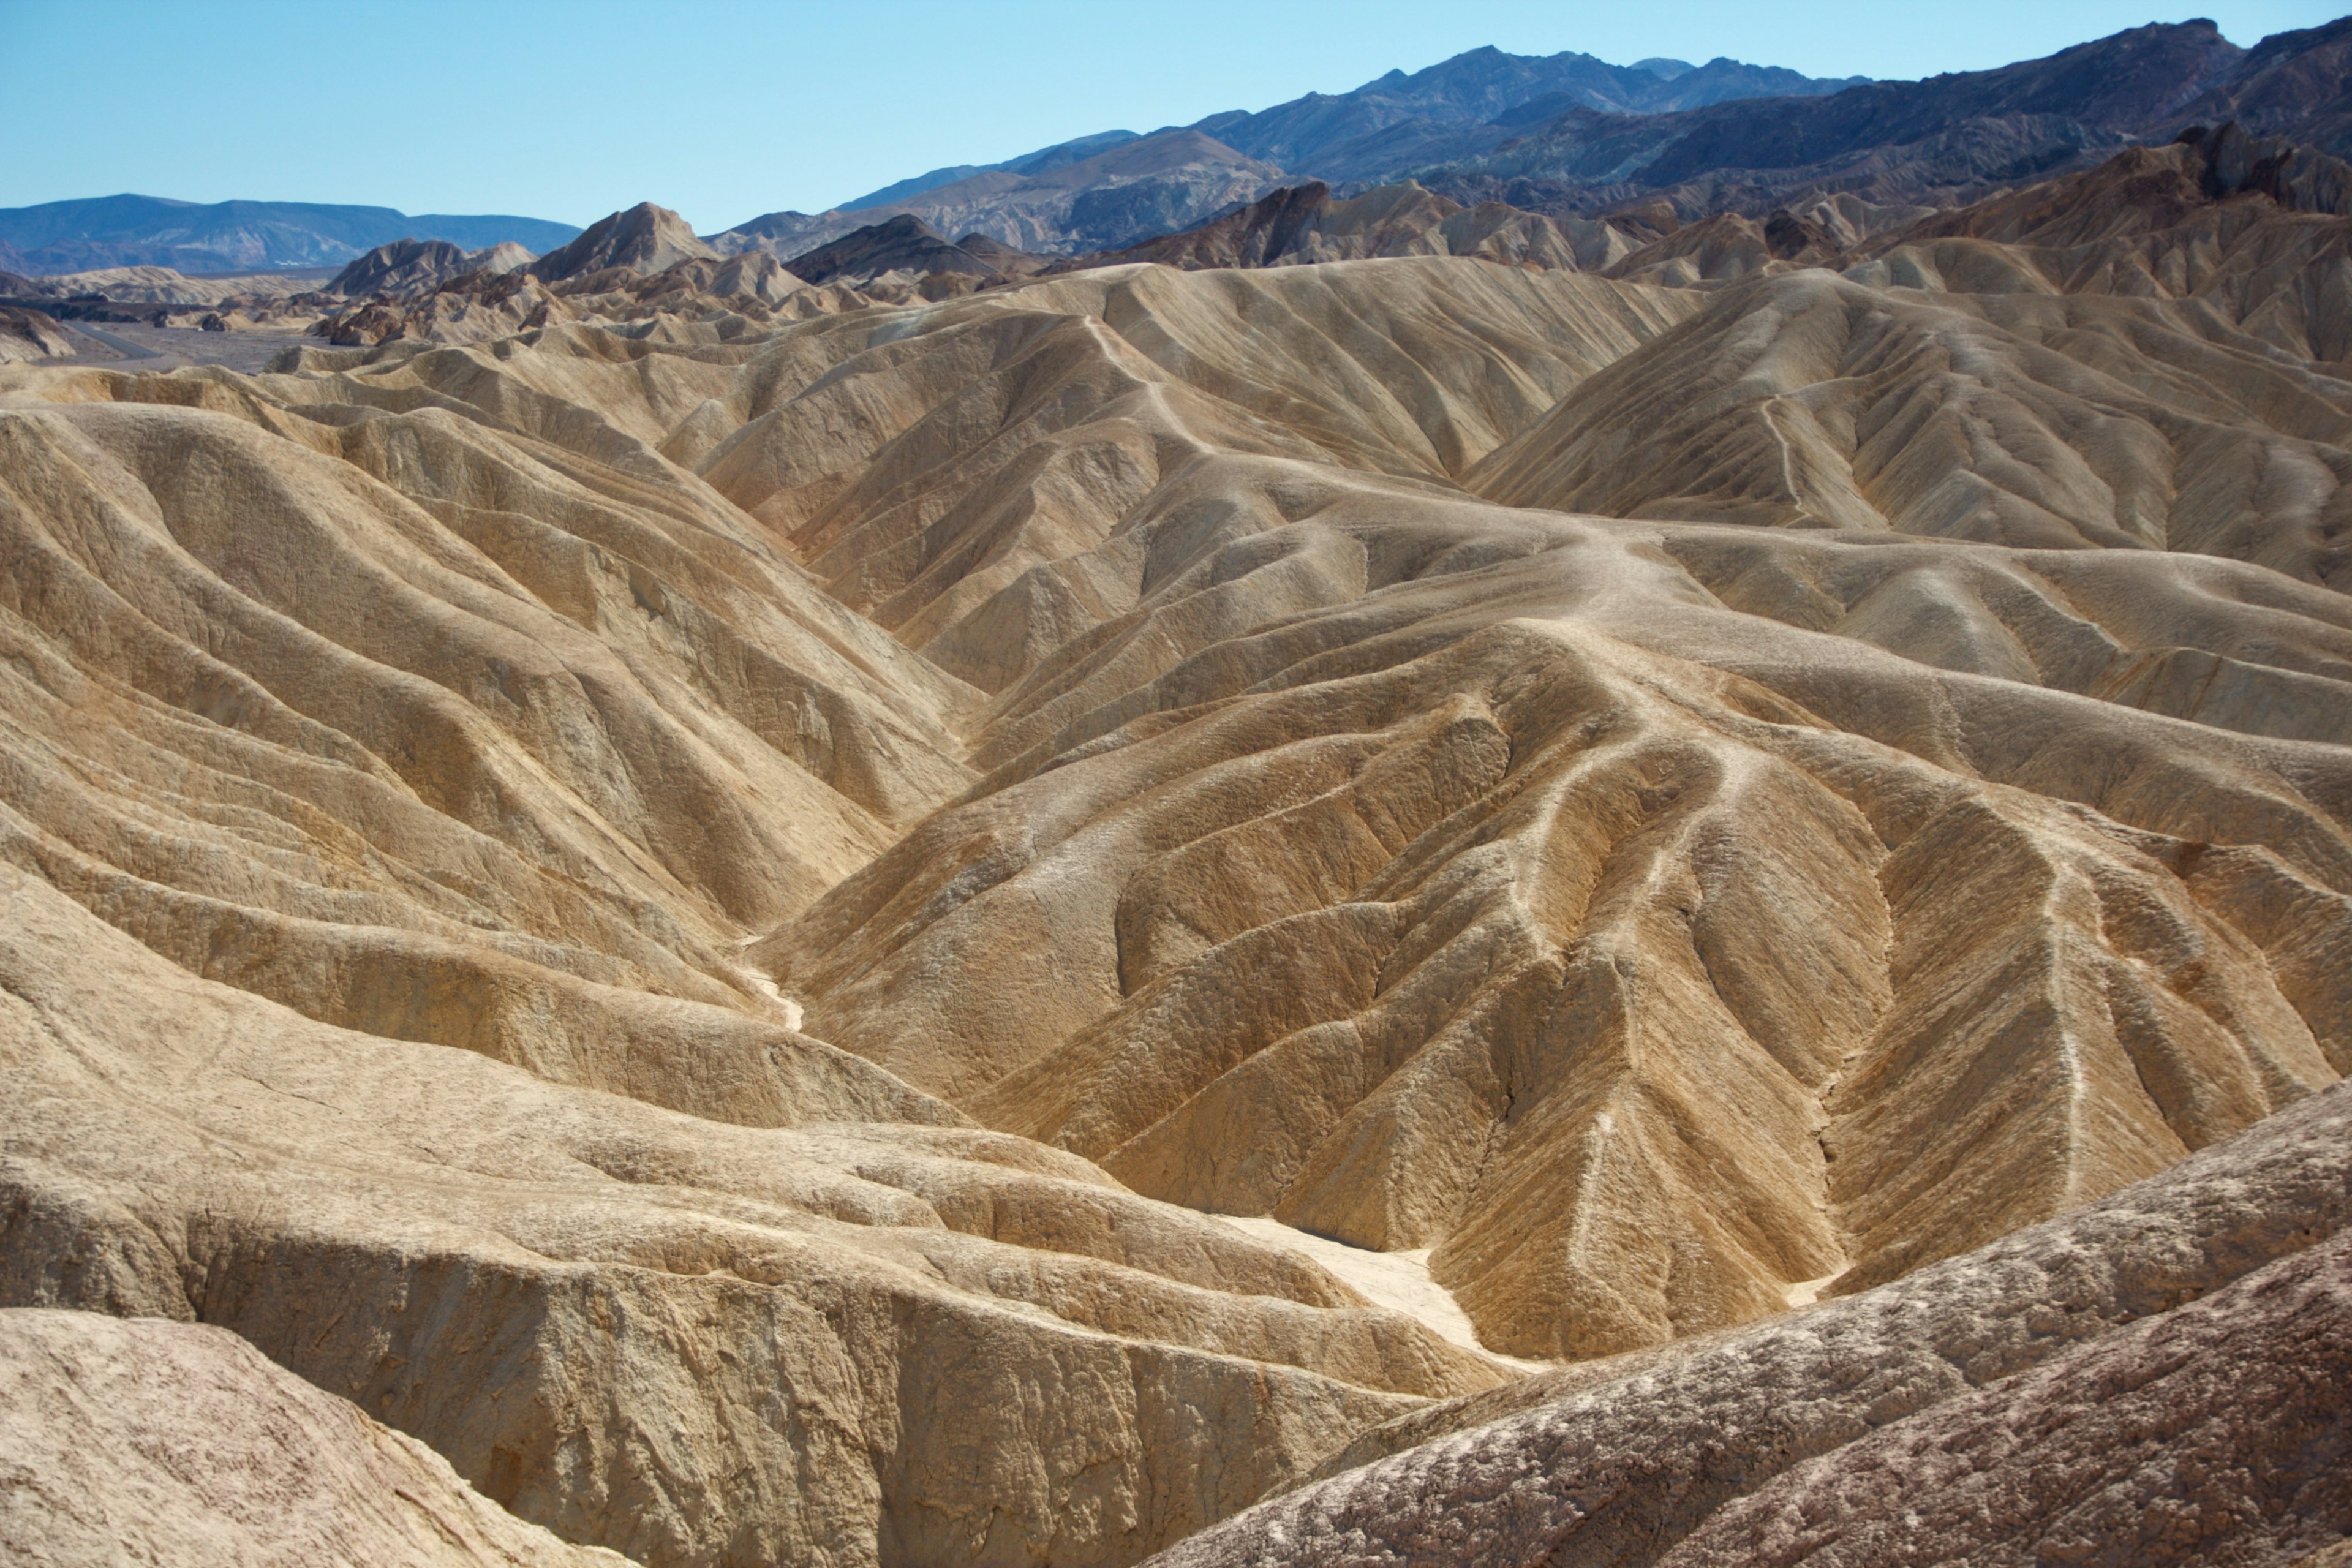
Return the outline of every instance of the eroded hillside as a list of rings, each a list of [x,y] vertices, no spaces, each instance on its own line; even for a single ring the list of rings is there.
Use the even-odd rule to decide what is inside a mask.
[[[1415,256],[1256,270],[1111,266],[907,305],[812,295],[804,318],[732,303],[750,261],[688,257],[650,281],[599,251],[627,312],[296,354],[271,374],[1,368],[0,1047],[18,1092],[0,1114],[0,1302],[208,1322],[439,1456],[527,1524],[650,1563],[1131,1563],[1282,1491],[1555,1385],[1460,1346],[1205,1213],[1268,1216],[1358,1247],[1428,1254],[1489,1352],[1550,1362],[1674,1357],[1821,1297],[1861,1324],[1904,1291],[2252,1129],[2352,1069],[2352,607],[2339,592],[2352,396],[2340,350],[2342,220],[2189,192],[2164,222],[2087,234],[1987,208],[1825,268],[1765,267],[1730,282]],[[2293,1253],[2323,1277],[2340,1259],[2302,1234],[2184,1284],[2170,1307]],[[1910,1462],[1891,1448],[1832,1456],[1883,1488]],[[1714,1520],[1693,1562],[1762,1530],[1754,1511]],[[1262,1515],[1188,1552],[1265,1554]],[[163,1340],[72,1353],[188,1357]],[[1790,1508],[1838,1475],[1790,1472]]]

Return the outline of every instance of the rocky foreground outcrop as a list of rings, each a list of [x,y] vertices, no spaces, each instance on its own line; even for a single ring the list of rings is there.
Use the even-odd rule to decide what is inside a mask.
[[[793,1126],[736,1127],[547,1081],[473,1053],[337,1030],[178,969],[15,868],[0,867],[0,1054],[16,1102],[0,1149],[0,1301],[201,1322],[233,1331],[291,1372],[432,1447],[487,1498],[571,1541],[607,1545],[647,1564],[1132,1560],[1234,1510],[1345,1439],[1430,1398],[1500,1383],[1501,1372],[1406,1319],[1370,1308],[1315,1266],[1199,1216],[1133,1196],[1076,1158],[971,1127],[862,1062],[811,1059],[778,1029],[765,1068],[798,1086]]]
[[[2337,1087],[2114,1197],[1876,1290],[1612,1368],[1605,1362],[1406,1418],[1333,1462],[1335,1476],[1257,1509],[1154,1560],[1157,1568],[1329,1563],[1500,1564],[1542,1561],[1672,1565],[1789,1564],[2290,1563],[2352,1531],[2352,1089]]]
[[[627,1560],[600,1549],[577,1547],[515,1519],[469,1489],[433,1450],[272,1363],[245,1340],[218,1329],[86,1312],[0,1310],[0,1555],[21,1568],[80,1568],[111,1563],[168,1563],[176,1568],[310,1568],[332,1563],[413,1568],[623,1568]]]

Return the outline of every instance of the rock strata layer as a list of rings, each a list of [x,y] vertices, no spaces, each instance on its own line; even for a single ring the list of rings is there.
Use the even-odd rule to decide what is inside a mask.
[[[1198,1537],[1154,1561],[1160,1568],[1284,1563],[1492,1564],[1544,1561],[1675,1564],[2289,1563],[2351,1534],[2352,1182],[2352,1090],[2338,1087],[2104,1202],[1865,1294],[1626,1364],[1547,1375],[1413,1417],[1334,1461],[1339,1473]]]
[[[0,1555],[22,1568],[86,1568],[112,1563],[166,1563],[177,1568],[318,1568],[326,1564],[369,1564],[387,1568],[624,1568],[627,1560],[599,1549],[576,1547],[512,1518],[467,1486],[436,1453],[268,1362],[246,1341],[218,1329],[58,1310],[0,1310]]]
[[[1657,1488],[1721,1487],[1668,1533],[1695,1551],[1815,1550],[1785,1519],[1940,1479],[2061,1545],[2145,1484],[2116,1471],[2073,1493],[2032,1483],[2103,1432],[2195,1457],[2259,1441],[2193,1373],[2093,1419],[2004,1427],[2007,1394],[2065,1413],[2189,1345],[2267,1377],[2335,1301],[2318,1216],[2341,1201],[2341,1077],[2352,1065],[2352,615],[2342,594],[2352,438],[2339,266],[2352,222],[2209,183],[2211,138],[1889,235],[1836,235],[1843,206],[1588,272],[1430,253],[1263,268],[1098,267],[955,290],[806,283],[765,254],[696,255],[657,208],[615,216],[552,262],[353,306],[351,346],[291,352],[269,373],[0,367],[0,1300],[227,1327],[285,1369],[433,1448],[482,1497],[561,1538],[657,1564],[1129,1563],[1359,1460],[1509,1467],[1457,1426],[1654,1375],[1696,1401],[1607,1437],[1631,1489],[1577,1515],[1663,1546]],[[1355,1247],[1422,1255],[1486,1352],[1568,1366],[1528,1379],[1208,1215],[1256,1216]],[[1683,1476],[1698,1410],[1761,1434],[1804,1388],[1818,1419],[1729,1478]],[[2226,1481],[2214,1507],[2308,1524],[2333,1495]],[[1967,1465],[1866,1430],[1938,1410]],[[1430,216],[1410,195],[1343,211],[1325,237]],[[2332,1408],[2283,1372],[2262,1385],[2323,1435]],[[1537,1509],[1562,1447],[1505,1489]]]

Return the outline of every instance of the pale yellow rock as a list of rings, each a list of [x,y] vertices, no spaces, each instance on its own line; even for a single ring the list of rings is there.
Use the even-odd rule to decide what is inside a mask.
[[[1359,1432],[1433,1397],[1496,1384],[1500,1372],[1402,1316],[1372,1309],[1306,1259],[1128,1192],[1077,1158],[997,1133],[899,1124],[751,1131],[545,1081],[471,1053],[340,1031],[174,968],[32,878],[0,866],[0,1058],[15,1107],[0,1129],[0,1302],[194,1320],[234,1331],[297,1374],[430,1446],[486,1497],[569,1540],[608,1546],[647,1563],[1129,1562],[1234,1510]]]
[[[247,1342],[220,1329],[85,1312],[18,1310],[0,1311],[0,1555],[22,1568],[99,1568],[102,1565],[167,1563],[184,1568],[621,1568],[627,1560],[601,1549],[572,1546],[504,1512],[465,1484],[434,1451],[272,1364]]]
[[[275,374],[0,370],[0,830],[8,1007],[6,1299],[202,1318],[425,1443],[519,1516],[652,1562],[1129,1563],[1299,1479],[1370,1428],[1506,1373],[1188,1207],[1265,1217],[1354,1247],[1420,1254],[1491,1352],[1549,1360],[1644,1351],[1869,1289],[2114,1192],[2334,1082],[2352,1063],[2352,620],[2334,589],[2352,401],[2328,368],[2207,302],[2119,294],[1910,289],[1814,269],[1689,290],[1438,255],[1225,273],[1109,268],[904,306],[782,288],[757,259],[682,256],[666,268],[504,280],[425,326],[457,339],[296,354]]]

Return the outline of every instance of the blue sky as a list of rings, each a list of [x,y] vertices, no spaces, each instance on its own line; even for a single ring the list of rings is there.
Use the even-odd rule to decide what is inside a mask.
[[[990,162],[1089,132],[1187,122],[1224,108],[1259,109],[1309,90],[1344,91],[1395,66],[1412,70],[1484,43],[1527,54],[1574,48],[1622,63],[1655,54],[1700,60],[1720,54],[1818,74],[1906,78],[2003,64],[2148,21],[2210,15],[2238,44],[2337,16],[2336,5],[2277,0],[2158,8],[2142,0],[1978,0],[1967,5],[1531,0],[1,0],[0,207],[127,191],[208,201],[235,197],[380,204],[415,212],[509,212],[583,223],[643,198],[674,206],[706,233],[779,207],[814,210],[941,163]]]

